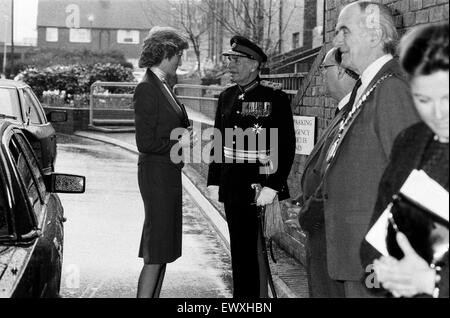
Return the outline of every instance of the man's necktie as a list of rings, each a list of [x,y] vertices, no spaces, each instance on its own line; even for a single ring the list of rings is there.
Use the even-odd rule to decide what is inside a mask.
[[[341,110],[343,113],[343,117],[344,119],[351,110],[354,105],[355,101],[358,91],[362,84],[361,78],[359,78],[356,82],[351,94],[349,101]],[[338,111],[337,110],[336,115],[340,112]]]

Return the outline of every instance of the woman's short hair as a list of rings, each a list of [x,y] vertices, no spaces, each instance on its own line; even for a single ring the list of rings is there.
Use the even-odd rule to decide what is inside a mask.
[[[449,71],[449,22],[416,27],[406,34],[402,40],[400,46],[400,62],[405,72],[411,77],[425,75],[430,75],[438,71]]]
[[[158,65],[166,58],[170,59],[183,50],[185,50],[189,47],[187,39],[179,32],[176,29],[168,27],[153,27],[144,41],[143,47],[139,61],[139,67],[144,68],[149,68]]]

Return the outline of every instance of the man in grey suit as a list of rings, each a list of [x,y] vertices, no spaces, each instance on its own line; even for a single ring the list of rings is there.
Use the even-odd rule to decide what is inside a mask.
[[[338,125],[342,118],[342,115],[345,111],[345,106],[350,103],[351,96],[351,92],[359,76],[350,70],[345,68],[340,65],[341,59],[340,53],[338,49],[332,48],[326,55],[320,67],[326,84],[326,94],[337,101],[336,116],[331,122],[321,136],[307,160],[302,176],[301,183],[302,195],[301,200],[302,204],[299,221],[303,230],[307,232],[308,237],[307,254],[307,268],[310,297],[317,298],[327,298],[341,295],[340,294],[341,285],[330,279],[327,269],[326,256],[326,244],[324,226],[323,206],[321,198],[321,181],[326,163],[324,159],[329,145],[337,131]],[[319,203],[315,200],[319,196]]]
[[[329,146],[325,157],[326,165],[323,180],[322,200],[324,211],[327,267],[330,278],[342,287],[339,297],[370,297],[362,280],[364,270],[360,262],[359,248],[367,229],[376,200],[379,181],[387,164],[393,142],[398,133],[419,120],[415,111],[407,83],[404,79],[397,61],[393,57],[398,36],[394,21],[389,9],[381,4],[367,1],[359,1],[348,5],[341,10],[336,27],[334,45],[342,52],[342,66],[353,70],[361,76],[359,84],[355,89],[356,93],[355,103],[344,112],[336,134]]]

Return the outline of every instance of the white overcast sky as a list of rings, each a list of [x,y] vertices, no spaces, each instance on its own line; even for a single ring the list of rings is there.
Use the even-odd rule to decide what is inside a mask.
[[[29,41],[28,39],[32,38],[36,39],[37,37],[36,23],[37,19],[37,8],[38,0],[14,0],[14,15],[15,21],[14,25],[15,29],[14,35],[16,43],[21,43]],[[0,41],[3,41],[5,34],[5,24],[7,28],[6,32],[10,32],[10,13],[7,8],[10,8],[11,0],[0,0],[0,33],[1,31]],[[8,36],[8,42],[9,40],[9,34]]]
[[[17,29],[17,33],[15,33],[18,42],[22,42],[22,38],[37,38],[36,22],[37,20],[37,6],[38,0],[14,0],[15,8],[15,17],[16,21],[15,26]]]

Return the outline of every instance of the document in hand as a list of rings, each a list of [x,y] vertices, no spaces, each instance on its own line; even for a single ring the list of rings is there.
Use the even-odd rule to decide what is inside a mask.
[[[448,246],[449,205],[449,193],[442,186],[432,179],[423,171],[414,170],[410,175],[400,190],[398,195],[394,196],[394,200],[389,205],[368,233],[365,239],[383,255],[387,256],[392,248],[389,248],[387,242],[393,241],[388,239],[388,232],[393,223],[397,223],[399,230],[405,233],[414,248],[418,251],[419,247],[416,248],[413,241],[417,241],[417,245],[433,244],[436,239],[435,235],[432,234],[434,226],[429,224],[435,220],[445,227],[444,239]],[[429,247],[419,246],[423,251]],[[428,237],[418,237],[423,234]],[[404,208],[409,205],[409,209]]]

